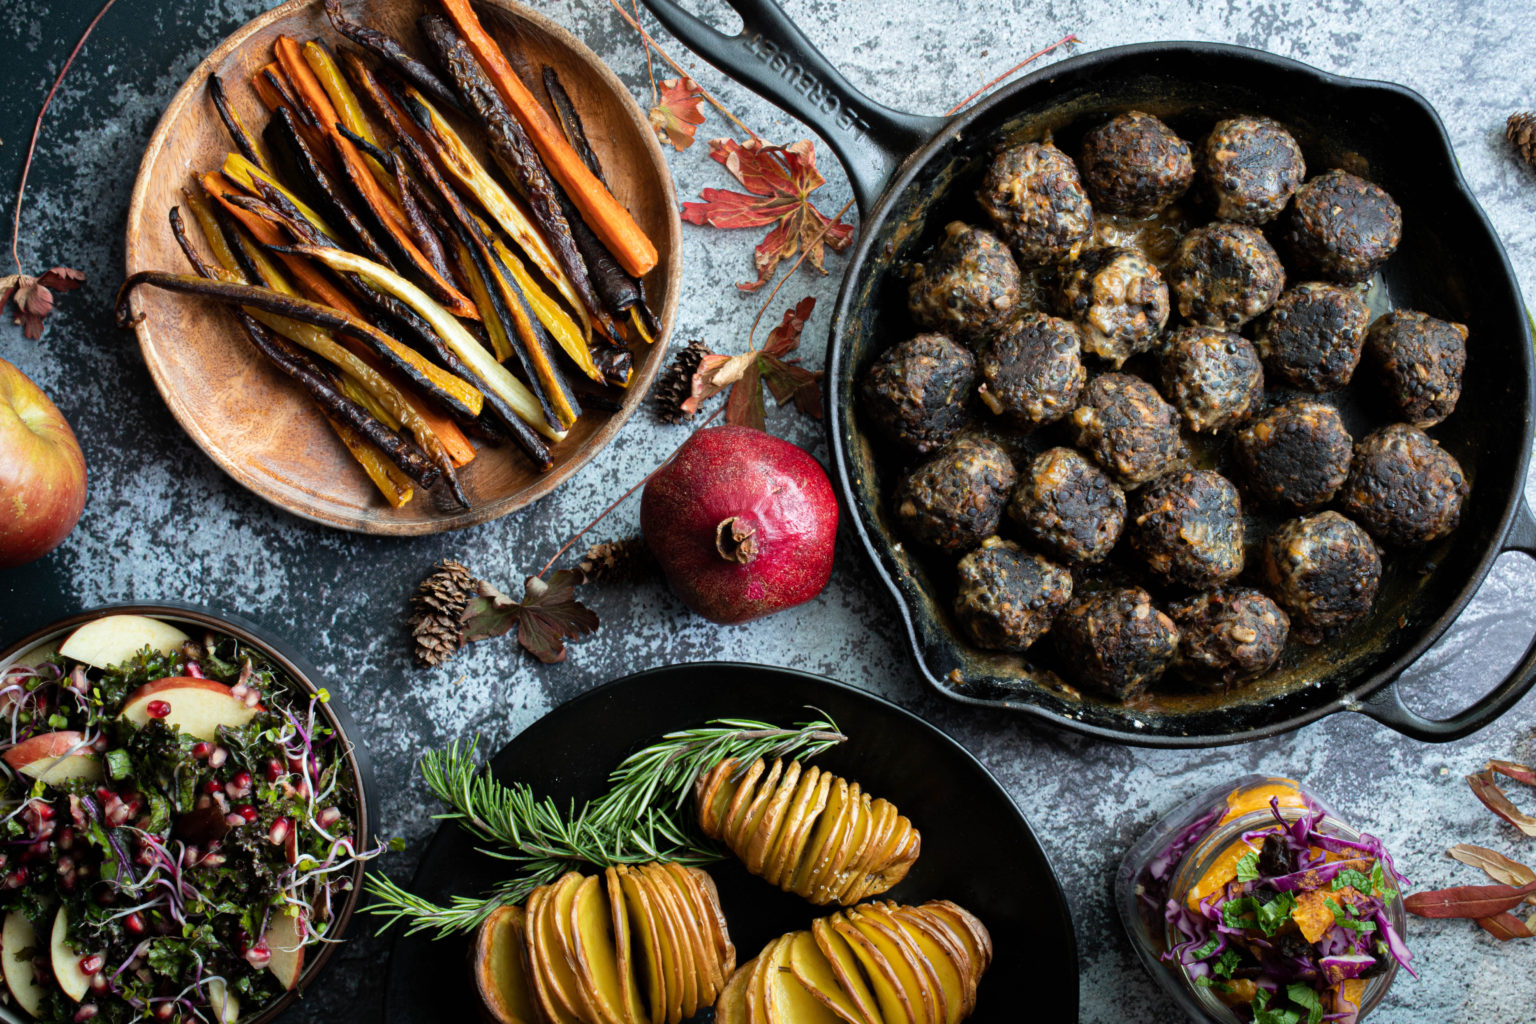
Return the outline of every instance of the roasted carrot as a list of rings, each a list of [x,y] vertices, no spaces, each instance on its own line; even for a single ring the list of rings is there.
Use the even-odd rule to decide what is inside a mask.
[[[427,94],[450,108],[457,110],[457,101],[451,89],[442,82],[433,71],[406,51],[398,41],[375,29],[352,22],[343,15],[338,0],[324,0],[325,10],[333,25],[340,34],[360,46],[372,52]]]
[[[209,75],[208,84],[210,97],[233,142],[242,154],[254,164],[271,173],[272,166],[259,141],[247,128],[228,98],[218,74]]]
[[[654,268],[658,259],[657,249],[630,215],[588,169],[528,88],[518,79],[498,45],[486,31],[468,0],[439,0],[442,6],[496,88],[523,125],[552,176],[560,183],[585,220],[628,272],[640,278]]]
[[[312,40],[303,44],[302,51],[303,58],[330,100],[337,116],[337,129],[344,128],[364,140],[367,145],[378,148],[378,142],[354,94],[346,82],[331,52],[317,41]],[[395,188],[393,179],[381,162],[364,150],[364,158],[381,187],[390,191]]]

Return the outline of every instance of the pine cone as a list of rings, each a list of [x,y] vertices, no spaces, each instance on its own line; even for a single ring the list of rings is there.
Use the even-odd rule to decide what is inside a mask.
[[[1506,136],[1529,165],[1536,169],[1536,111],[1515,112],[1508,117],[1506,128]]]
[[[417,663],[424,667],[432,667],[447,659],[462,646],[460,619],[469,599],[475,594],[478,582],[463,564],[453,560],[445,559],[438,563],[433,572],[420,583],[411,601],[416,613],[410,621]]]
[[[674,424],[682,423],[692,415],[682,409],[682,403],[691,396],[693,379],[704,356],[709,354],[709,349],[701,339],[696,339],[676,355],[673,360],[657,379],[653,392],[658,417],[665,423]]]
[[[601,582],[635,582],[649,575],[654,567],[653,557],[641,538],[637,536],[615,541],[592,544],[576,567],[583,577],[582,583]]]

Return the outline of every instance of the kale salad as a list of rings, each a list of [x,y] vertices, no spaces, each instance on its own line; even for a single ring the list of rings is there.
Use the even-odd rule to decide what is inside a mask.
[[[0,913],[4,1001],[40,1020],[56,1022],[157,1020],[227,1024],[254,1015],[299,983],[307,955],[334,936],[361,862],[379,853],[358,833],[359,785],[345,745],[324,709],[326,691],[310,693],[261,652],[228,635],[211,633],[194,640],[167,622],[116,614],[88,622],[43,657],[24,658],[0,674]]]

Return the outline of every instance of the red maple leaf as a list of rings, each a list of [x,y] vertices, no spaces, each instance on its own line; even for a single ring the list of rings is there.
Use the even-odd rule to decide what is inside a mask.
[[[41,337],[45,321],[54,308],[54,292],[65,292],[78,288],[85,281],[84,274],[70,267],[54,267],[37,277],[21,274],[0,278],[0,310],[13,299],[16,309],[13,322],[22,326],[26,337],[34,341]]]
[[[574,589],[580,575],[572,570],[559,570],[546,581],[537,577],[527,577],[523,602],[514,601],[489,583],[480,581],[477,595],[468,602],[461,616],[463,644],[506,634],[515,626],[519,643],[543,663],[557,663],[566,659],[565,641],[596,631],[599,625],[598,616],[575,598]]]
[[[686,150],[694,143],[696,127],[705,121],[703,90],[692,78],[686,77],[679,79],[666,79],[661,82],[661,101],[649,110],[649,121],[653,128],[678,151]]]
[[[826,182],[816,169],[814,143],[805,139],[786,147],[774,146],[755,138],[744,144],[727,138],[710,140],[710,154],[746,188],[749,194],[717,189],[702,189],[700,202],[683,203],[682,216],[691,223],[722,228],[744,228],[776,225],[753,251],[758,277],[754,282],[737,284],[744,291],[756,290],[769,280],[781,260],[795,256],[803,243],[808,261],[825,274],[824,253],[827,247],[840,252],[852,242],[853,226],[839,221],[833,222],[813,206],[808,196]]]
[[[691,415],[697,412],[701,404],[729,387],[725,412],[727,423],[765,429],[765,403],[762,391],[765,384],[780,407],[792,400],[799,411],[815,418],[821,418],[820,374],[785,358],[798,348],[804,326],[814,308],[815,298],[807,297],[785,311],[782,322],[772,330],[764,347],[733,356],[710,353],[702,358],[692,380],[692,393],[681,407]]]

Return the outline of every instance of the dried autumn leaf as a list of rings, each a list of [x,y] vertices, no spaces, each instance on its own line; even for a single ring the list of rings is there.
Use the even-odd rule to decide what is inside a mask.
[[[1516,939],[1536,938],[1527,923],[1508,911],[1494,916],[1478,919],[1477,924],[1501,941],[1508,941]]]
[[[574,588],[579,581],[579,574],[570,570],[559,570],[546,581],[530,576],[525,582],[525,595],[522,602],[514,601],[491,584],[481,581],[476,595],[467,603],[462,618],[464,643],[503,635],[516,626],[519,643],[542,662],[553,663],[565,660],[567,654],[564,641],[594,632],[600,624],[595,613],[575,599]]]
[[[661,82],[661,102],[649,110],[649,121],[653,128],[678,151],[686,150],[695,140],[696,127],[705,121],[703,89],[690,77],[668,79]]]
[[[1466,918],[1479,919],[1495,916],[1519,905],[1529,895],[1536,892],[1536,881],[1519,887],[1506,885],[1460,886],[1411,894],[1404,899],[1404,907],[1415,915],[1430,918]]]
[[[1536,881],[1536,871],[1493,850],[1469,844],[1459,844],[1448,849],[1449,856],[1462,863],[1480,868],[1496,881],[1508,885],[1520,886]]]
[[[1497,760],[1490,760],[1487,764],[1487,770],[1500,774],[1530,786],[1536,786],[1536,769],[1512,762]]]
[[[747,189],[747,193],[705,188],[701,193],[702,202],[683,203],[682,216],[691,223],[722,228],[746,228],[776,225],[753,251],[758,280],[737,285],[743,291],[754,291],[770,279],[781,260],[795,256],[803,243],[808,261],[825,274],[824,257],[827,246],[839,252],[852,242],[853,225],[831,221],[810,202],[809,195],[826,182],[816,169],[814,143],[804,139],[785,148],[754,139],[745,144],[726,138],[710,140],[710,156],[720,163]]]
[[[693,378],[691,395],[680,406],[689,415],[696,414],[703,403],[729,387],[724,417],[728,423],[765,429],[766,419],[762,388],[765,383],[780,407],[793,399],[797,409],[815,418],[821,417],[820,375],[783,358],[798,348],[803,329],[815,306],[814,297],[807,297],[785,311],[782,322],[772,330],[764,347],[733,356],[708,353],[702,357]]]
[[[1520,811],[1509,799],[1495,781],[1494,772],[1492,770],[1467,776],[1467,781],[1478,799],[1499,817],[1522,831],[1525,835],[1536,837],[1536,819]]]
[[[36,340],[41,337],[45,321],[54,308],[54,292],[65,292],[78,288],[85,280],[84,274],[72,268],[59,266],[51,269],[36,277],[20,274],[0,278],[0,310],[13,299],[16,309],[13,322],[23,327],[26,338]]]
[[[799,411],[816,419],[822,416],[821,374],[784,359],[799,347],[803,329],[815,306],[814,297],[806,297],[797,305],[787,310],[780,324],[771,331],[759,361],[763,379],[780,407],[792,400]]]

